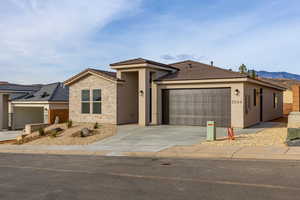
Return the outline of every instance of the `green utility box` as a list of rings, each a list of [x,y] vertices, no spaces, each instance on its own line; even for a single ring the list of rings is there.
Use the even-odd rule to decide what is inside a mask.
[[[216,125],[214,121],[207,121],[207,141],[212,141],[216,140]]]

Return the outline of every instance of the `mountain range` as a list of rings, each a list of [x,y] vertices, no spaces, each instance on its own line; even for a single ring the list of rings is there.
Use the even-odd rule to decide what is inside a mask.
[[[256,71],[257,75],[260,77],[276,79],[288,79],[299,80],[300,82],[300,75],[286,72],[276,72],[260,71]]]

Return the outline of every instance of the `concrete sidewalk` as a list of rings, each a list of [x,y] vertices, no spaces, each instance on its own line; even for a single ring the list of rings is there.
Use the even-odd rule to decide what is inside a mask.
[[[145,152],[127,153],[128,156],[145,157],[161,157],[182,158],[215,158],[238,159],[270,159],[293,160],[300,160],[300,147],[251,147],[229,146],[224,147],[208,145],[201,145],[196,148],[188,147],[177,147],[171,148],[167,150],[155,153]]]
[[[197,148],[190,146],[179,146],[171,148],[158,152],[120,152],[106,151],[100,150],[96,148],[86,148],[89,146],[71,146],[63,148],[62,147],[58,148],[53,146],[52,147],[40,146],[27,146],[5,145],[1,145],[0,153],[26,153],[37,154],[35,153],[44,154],[61,154],[84,155],[93,155],[116,156],[148,157],[176,158],[206,158],[241,159],[268,159],[291,160],[300,160],[300,147],[250,147],[228,146],[224,147],[208,145],[198,145]]]

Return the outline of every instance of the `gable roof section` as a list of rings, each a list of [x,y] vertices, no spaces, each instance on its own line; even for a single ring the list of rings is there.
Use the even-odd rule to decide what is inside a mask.
[[[171,74],[168,74],[156,80],[197,80],[212,79],[216,79],[237,78],[247,78],[248,76],[244,74],[239,73],[209,65],[194,61],[187,60],[187,61],[180,62],[169,65],[176,67],[180,70],[176,72]]]
[[[112,66],[119,66],[139,64],[150,64],[162,67],[178,70],[176,67],[162,63],[146,59],[142,58],[134,58],[136,59],[132,59],[119,62],[111,64],[109,65]]]
[[[69,85],[85,76],[88,74],[95,74],[99,76],[103,77],[107,79],[115,82],[119,81],[123,81],[122,80],[117,78],[115,72],[101,70],[89,68],[72,77],[64,82],[66,84],[64,85]]]
[[[209,65],[194,61],[188,60],[187,61],[179,62],[178,63],[170,64],[171,65],[179,69],[179,71],[172,73],[167,74],[157,79],[156,81],[175,81],[194,80],[198,80],[221,79],[226,79],[247,78],[262,84],[267,84],[271,86],[272,87],[278,88],[278,87],[283,90],[287,89],[284,86],[273,81],[266,80],[261,78],[255,79],[249,77],[248,75],[224,69],[214,66]]]
[[[33,91],[23,95],[17,96],[16,97],[11,99],[12,101],[21,102],[30,102],[35,101],[44,102],[42,101],[49,102],[59,102],[63,101],[64,102],[68,102],[69,100],[69,91],[68,87],[64,87],[62,83],[53,83],[51,84],[45,85],[41,87],[38,91]]]
[[[43,85],[23,85],[7,83],[2,83],[4,84],[0,84],[0,91],[17,92],[26,92],[35,91],[39,90],[42,86]]]

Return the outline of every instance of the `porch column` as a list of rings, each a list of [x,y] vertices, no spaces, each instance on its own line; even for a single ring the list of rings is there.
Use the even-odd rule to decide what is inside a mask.
[[[50,116],[49,117],[50,113],[50,107],[51,106],[47,105],[43,107],[44,117],[44,123],[46,124],[50,124],[50,120],[49,122]]]
[[[10,101],[9,106],[8,114],[9,113],[8,123],[8,127],[12,129],[14,129],[14,107],[12,103]]]
[[[149,123],[149,119],[150,101],[150,97],[149,84],[150,80],[149,79],[150,73],[148,69],[140,69],[139,72],[139,94],[139,125],[142,126],[147,126]]]
[[[3,129],[7,129],[8,127],[8,102],[9,96],[6,94],[0,94],[0,130]]]

